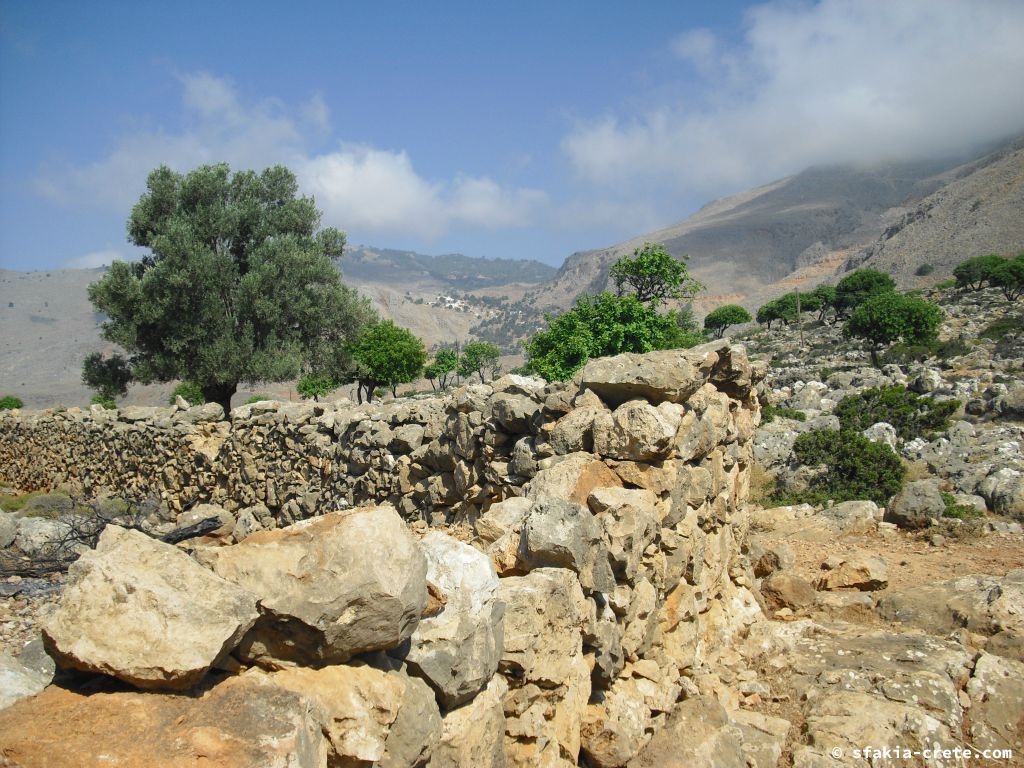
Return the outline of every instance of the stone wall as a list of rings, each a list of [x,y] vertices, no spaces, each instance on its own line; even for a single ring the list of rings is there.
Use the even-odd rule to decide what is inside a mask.
[[[234,545],[196,556],[218,574],[254,593],[264,614],[234,653],[244,663],[268,669],[346,661],[347,656],[314,655],[275,661],[296,639],[284,641],[266,626],[288,612],[261,592],[279,588],[232,564],[263,545],[273,555],[275,531],[251,534],[352,507],[393,505],[418,534],[427,556],[426,580],[440,591],[441,618],[468,606],[466,620],[399,633],[384,647],[413,678],[426,679],[436,696],[439,732],[419,746],[445,744],[431,764],[456,764],[471,752],[486,765],[575,765],[582,753],[591,766],[622,766],[642,748],[742,626],[759,612],[739,555],[754,428],[760,419],[756,388],[765,371],[752,368],[742,351],[723,342],[691,349],[592,360],[571,385],[551,385],[508,375],[489,385],[468,385],[442,397],[366,406],[262,403],[233,410],[231,423],[214,421],[213,409],[128,409],[109,413],[70,411],[7,415],[0,420],[0,483],[27,489],[65,484],[89,496],[110,488],[123,495],[158,491],[166,501],[167,526],[183,522],[192,503],[213,502],[231,513]],[[457,540],[497,575],[496,590],[462,575],[476,568]],[[480,723],[488,723],[492,741],[481,747]],[[459,574],[445,564],[468,557]],[[474,603],[488,595],[487,611]]]

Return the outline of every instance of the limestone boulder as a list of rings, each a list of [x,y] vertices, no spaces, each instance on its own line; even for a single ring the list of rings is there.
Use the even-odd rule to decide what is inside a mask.
[[[782,571],[773,573],[763,581],[759,590],[770,608],[787,608],[795,610],[806,608],[814,604],[815,600],[815,592],[813,587],[804,579],[792,573]]]
[[[617,579],[632,583],[636,581],[641,561],[647,548],[655,539],[659,531],[659,523],[656,505],[658,500],[651,491],[639,489],[600,488],[593,490],[588,499],[588,504],[602,525],[613,569]]]
[[[427,580],[444,594],[445,603],[438,614],[421,620],[411,638],[409,649],[404,658],[414,673],[422,677],[433,688],[442,707],[449,710],[467,702],[486,686],[497,670],[502,653],[504,604],[498,599],[498,578],[489,558],[474,548],[440,532],[430,532],[419,542],[427,558]]]
[[[908,483],[892,498],[884,519],[906,529],[917,529],[925,527],[932,518],[941,518],[945,510],[945,504],[940,492],[937,480],[921,480]]]
[[[322,711],[326,724],[324,732],[329,742],[329,761],[334,764],[372,764],[390,768],[410,768],[425,763],[441,733],[441,718],[433,693],[425,683],[398,670],[382,670],[367,666],[334,665],[318,669],[298,667],[255,675],[260,681],[307,698]]]
[[[541,407],[537,401],[527,396],[510,392],[501,392],[494,395],[491,401],[492,418],[507,432],[513,434],[529,433],[531,420]]]
[[[213,665],[232,651],[259,616],[254,594],[209,572],[178,549],[137,532],[110,525],[104,530],[94,551],[86,553],[70,567],[68,584],[54,613],[41,624],[47,648],[61,666],[111,675],[140,688],[185,689],[194,686]]]
[[[601,768],[616,768],[624,765],[639,753],[649,741],[653,732],[651,713],[638,686],[638,681],[631,679],[619,679],[602,698],[601,702],[588,705],[583,719],[582,730],[582,750],[589,764]]]
[[[972,677],[965,688],[971,700],[971,743],[982,749],[1016,749],[1024,742],[1024,663],[983,652],[976,662]]]
[[[506,723],[503,700],[508,692],[508,685],[501,675],[495,675],[484,690],[467,703],[443,715],[441,735],[431,754],[430,768],[462,768],[467,765],[482,768],[505,768],[507,761],[505,750],[505,737]]]
[[[54,674],[30,668],[19,659],[7,653],[0,653],[0,710],[7,708],[21,699],[33,696],[40,693],[51,681]]]
[[[13,515],[0,511],[0,549],[6,548],[13,544],[18,531],[17,518]]]
[[[643,400],[634,400],[625,403],[612,412],[602,412],[595,417],[593,424],[594,452],[601,456],[619,460],[646,461],[666,458],[672,449],[672,443],[679,425],[662,411]]]
[[[765,577],[775,572],[792,568],[796,561],[795,555],[792,548],[786,542],[771,539],[764,536],[752,536],[747,545],[749,559],[756,577]]]
[[[550,435],[549,440],[556,454],[568,454],[583,451],[589,452],[593,450],[593,425],[596,418],[607,412],[604,408],[596,407],[579,407],[567,413],[555,423]]]
[[[556,463],[545,464],[548,460],[540,461],[539,470],[527,487],[527,496],[534,500],[549,497],[563,499],[585,505],[592,490],[598,487],[622,487],[622,481],[605,463],[588,453],[576,453],[561,457],[551,457],[559,459]]]
[[[163,768],[194,768],[199,764],[213,768],[327,768],[328,743],[322,734],[328,722],[323,710],[304,695],[241,677],[228,679],[197,699],[185,696],[130,692],[94,692],[87,696],[55,685],[0,712],[0,753],[5,764],[29,768],[148,768],[157,763]]]
[[[602,526],[589,510],[579,504],[555,498],[537,500],[524,518],[520,540],[519,561],[526,569],[547,568],[566,568],[576,574],[584,588],[603,592],[614,590],[615,582],[603,536]]]
[[[280,529],[254,533],[237,545],[219,549],[210,555],[212,568],[219,575],[258,596],[263,614],[239,648],[244,657],[268,667],[296,664],[341,663],[359,653],[396,647],[411,636],[427,603],[426,556],[392,506],[377,506],[332,513]]]
[[[977,491],[985,500],[990,508],[997,513],[1005,515],[1024,521],[1024,473],[1010,467],[1004,467],[993,472],[983,479]]]
[[[744,384],[749,388],[752,373],[744,355],[729,349],[728,342],[714,342],[685,350],[671,350],[641,354],[631,353],[589,360],[581,373],[581,387],[592,389],[606,404],[617,405],[634,398],[645,398],[654,404],[666,401],[682,404],[704,383],[713,375],[723,382],[734,381],[742,388]]]
[[[475,523],[476,540],[480,545],[485,546],[492,544],[505,535],[512,531],[518,532],[521,527],[522,521],[533,504],[532,500],[522,497],[511,497],[493,504],[488,509]]]
[[[884,589],[888,586],[888,572],[885,560],[879,556],[866,553],[855,553],[849,556],[834,556],[825,561],[821,567],[826,571],[816,580],[815,587],[819,590],[855,589],[861,591],[874,591]]]

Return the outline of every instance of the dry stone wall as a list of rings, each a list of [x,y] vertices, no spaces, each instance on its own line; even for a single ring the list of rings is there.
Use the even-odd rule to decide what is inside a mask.
[[[572,384],[554,385],[516,376],[459,389],[443,397],[368,406],[264,403],[234,410],[230,424],[206,409],[12,414],[0,419],[0,482],[25,488],[67,484],[89,495],[104,489],[159,492],[166,501],[167,526],[188,522],[192,502],[217,503],[232,520],[220,541],[189,543],[195,561],[240,605],[238,623],[210,636],[209,651],[183,659],[121,631],[105,639],[101,590],[82,586],[100,602],[82,609],[63,604],[46,631],[49,650],[62,666],[107,673],[139,688],[189,688],[207,670],[206,684],[229,671],[231,686],[301,693],[330,744],[309,746],[310,765],[321,765],[321,756],[394,765],[572,766],[621,766],[634,757],[758,609],[738,547],[747,527],[741,507],[747,491],[753,430],[760,418],[756,388],[765,372],[751,366],[741,349],[720,342],[698,348],[592,360]],[[119,627],[170,626],[153,605],[170,611],[180,596],[141,595],[117,606]],[[386,700],[395,713],[370,743],[359,743],[338,724],[358,721],[359,696]],[[116,549],[155,546],[135,537],[110,533],[72,577],[84,580],[103,563],[134,561]],[[38,701],[18,720],[16,705],[0,716],[13,734],[38,713]],[[178,573],[175,557],[144,556]],[[135,583],[129,574],[104,576],[104,584]],[[3,745],[23,757],[32,750],[28,742]],[[127,637],[152,658],[121,647]],[[173,590],[186,580],[176,574],[163,580]]]

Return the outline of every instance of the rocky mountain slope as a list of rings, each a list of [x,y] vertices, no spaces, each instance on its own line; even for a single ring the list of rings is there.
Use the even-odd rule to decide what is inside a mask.
[[[964,258],[986,252],[1014,253],[1024,247],[1021,180],[1024,176],[1024,142],[1018,140],[997,147],[945,159],[866,168],[840,166],[816,168],[709,204],[684,221],[604,249],[570,255],[554,280],[529,295],[538,308],[566,308],[579,293],[600,291],[606,287],[608,266],[646,241],[661,242],[673,256],[689,255],[690,271],[708,287],[696,302],[698,312],[730,301],[754,306],[791,288],[785,279],[800,271],[799,283],[818,282],[851,263],[867,262],[893,271],[903,283],[911,283],[914,269],[925,262],[934,264],[933,283]]]

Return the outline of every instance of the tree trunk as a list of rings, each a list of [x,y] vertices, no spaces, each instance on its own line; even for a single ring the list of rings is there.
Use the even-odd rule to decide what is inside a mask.
[[[228,418],[231,408],[231,399],[237,389],[237,383],[232,383],[228,384],[209,384],[202,387],[203,396],[206,402],[214,402],[220,404],[224,411],[225,418]]]

